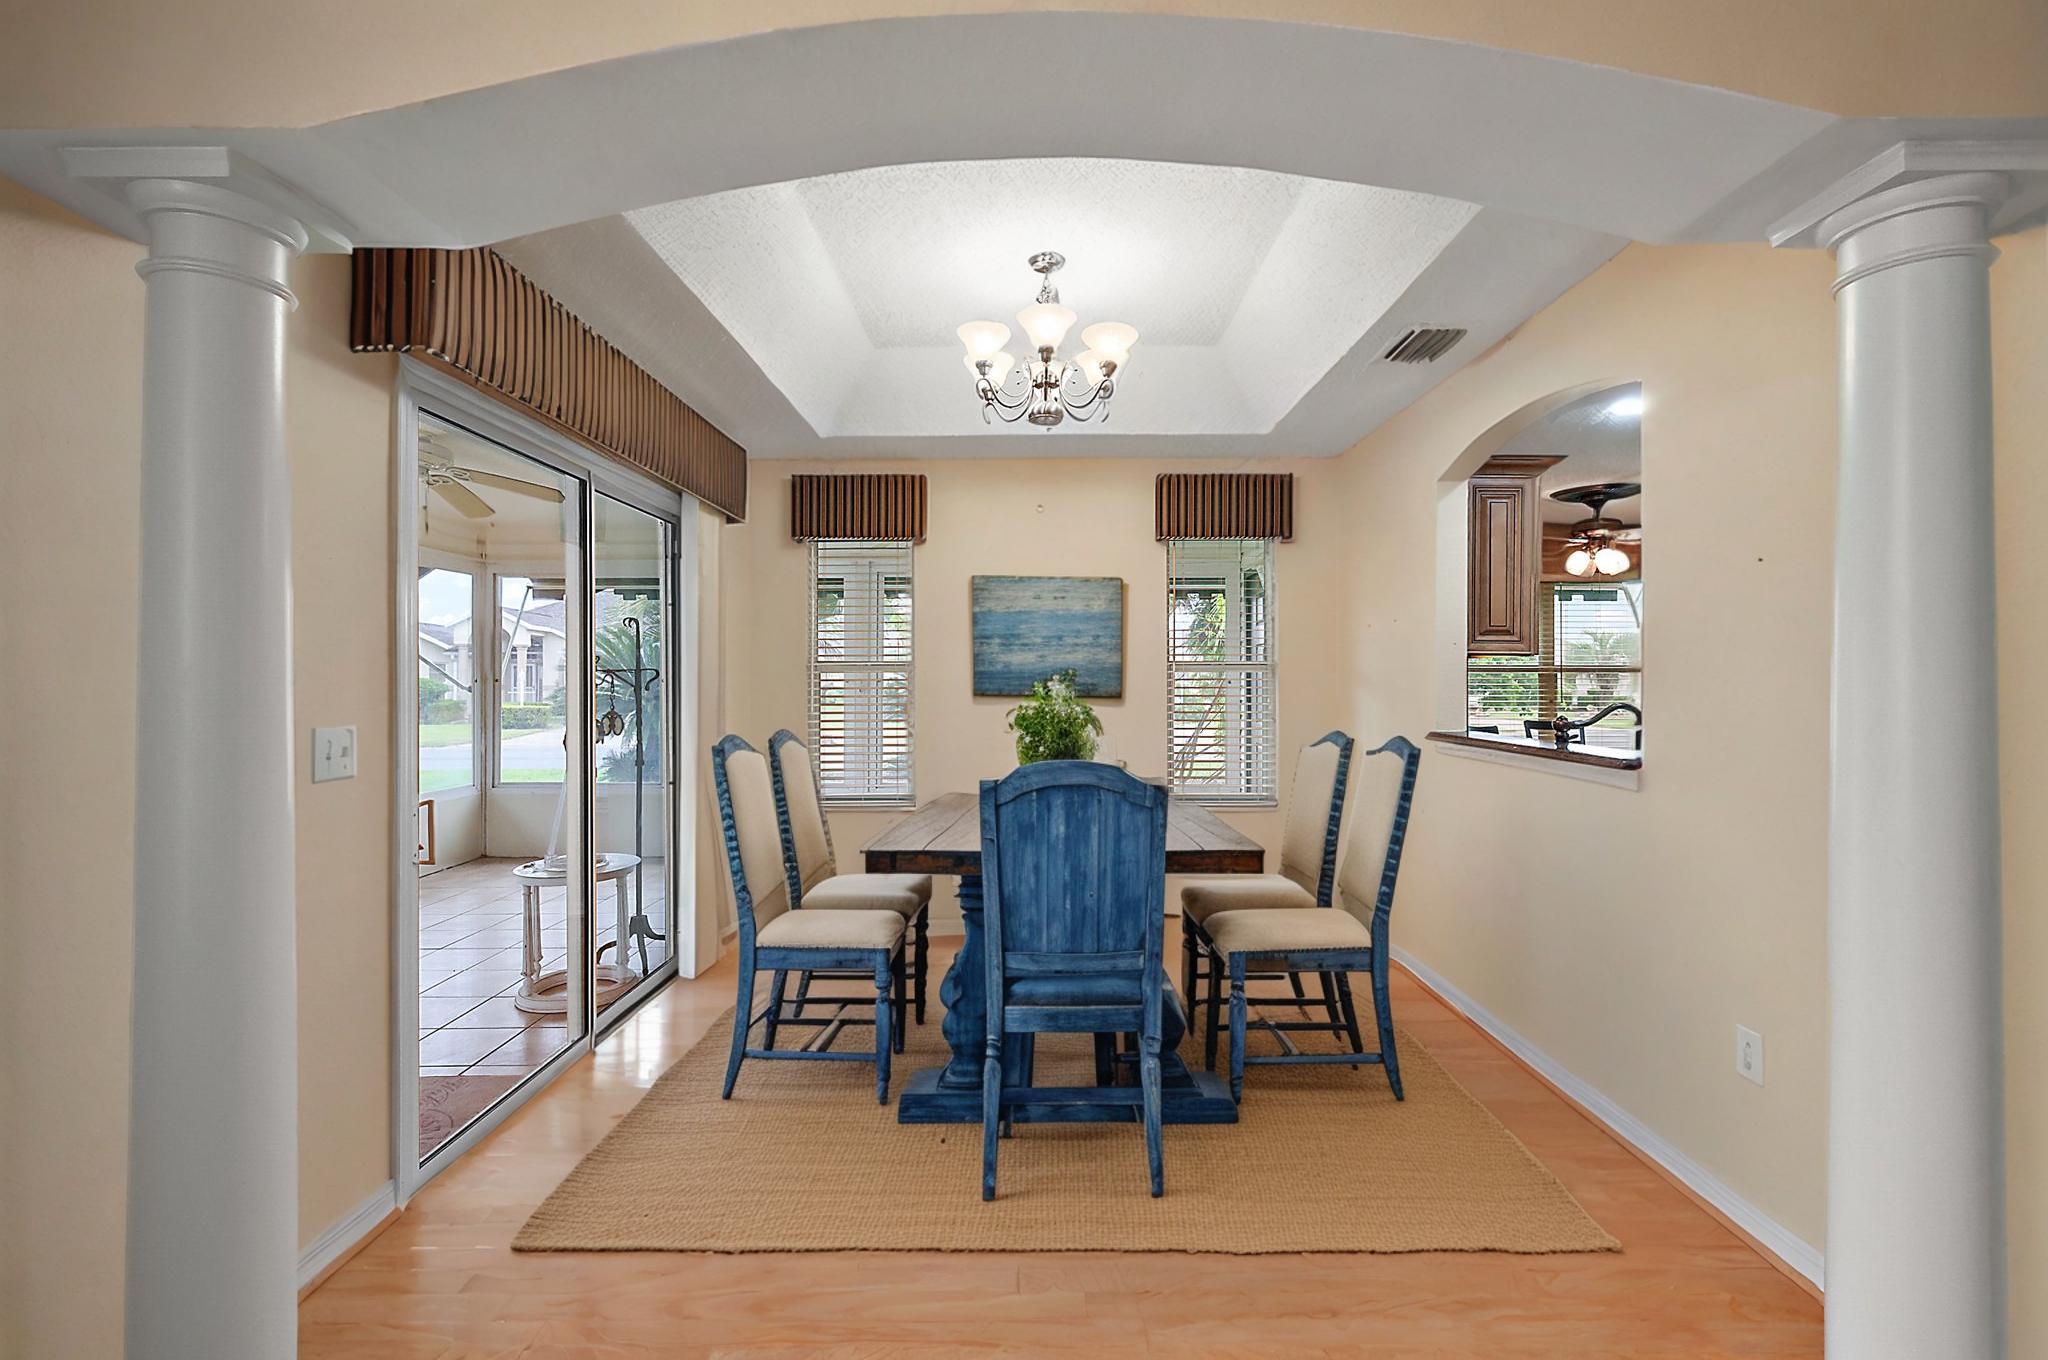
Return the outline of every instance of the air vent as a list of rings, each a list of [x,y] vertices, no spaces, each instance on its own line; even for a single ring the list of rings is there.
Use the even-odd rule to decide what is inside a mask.
[[[1418,363],[1433,362],[1461,341],[1468,333],[1465,328],[1443,327],[1412,328],[1387,350],[1382,358],[1395,363]]]

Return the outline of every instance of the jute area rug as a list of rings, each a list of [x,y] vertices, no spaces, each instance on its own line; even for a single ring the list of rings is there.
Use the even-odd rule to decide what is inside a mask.
[[[877,1105],[867,1064],[747,1061],[730,1103],[717,1094],[730,1041],[730,1014],[673,1066],[528,1219],[514,1242],[515,1251],[701,1251],[734,1253],[843,1250],[1224,1252],[1233,1253],[1484,1251],[1551,1253],[1620,1250],[1546,1168],[1405,1031],[1398,1037],[1407,1099],[1396,1103],[1377,1067],[1267,1067],[1251,1069],[1236,1126],[1168,1126],[1164,1138],[1166,1195],[1149,1198],[1141,1129],[1135,1124],[1020,1124],[999,1149],[997,1200],[980,1200],[980,1126],[898,1125],[894,1105]],[[1038,1084],[1092,1084],[1092,1045],[1086,1036],[1044,1036],[1038,1041]],[[895,1088],[909,1072],[942,1062],[947,1051],[935,1015],[895,1060]],[[840,1040],[853,1047],[869,1036],[855,1029]],[[1253,1034],[1250,1051],[1278,1051]]]

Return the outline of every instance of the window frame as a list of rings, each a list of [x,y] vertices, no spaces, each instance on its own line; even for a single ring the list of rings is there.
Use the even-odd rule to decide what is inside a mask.
[[[1167,778],[1172,793],[1209,807],[1248,809],[1279,807],[1278,735],[1280,724],[1278,657],[1277,595],[1275,577],[1276,539],[1247,537],[1224,539],[1165,539],[1166,563],[1165,605]],[[1263,659],[1190,663],[1176,659],[1174,647],[1175,602],[1183,589],[1175,574],[1176,555],[1188,553],[1197,544],[1236,544],[1241,564],[1245,544],[1259,544],[1260,558]],[[1226,791],[1218,791],[1214,785],[1183,785],[1174,778],[1172,755],[1176,720],[1176,676],[1190,670],[1262,675],[1266,697],[1263,762],[1269,783],[1266,789],[1247,788],[1246,755],[1240,744],[1226,743]],[[1233,630],[1250,624],[1241,570],[1224,580],[1225,606]],[[1240,684],[1232,702],[1253,710],[1260,703],[1249,685]]]
[[[812,539],[807,542],[807,736],[814,773],[819,782],[821,806],[830,809],[861,810],[897,810],[917,807],[916,716],[916,543],[908,539]],[[910,645],[900,665],[883,657],[853,663],[840,658],[828,666],[820,655],[820,615],[818,607],[824,553],[830,549],[900,549],[909,603]],[[824,777],[821,676],[826,672],[866,671],[878,675],[900,672],[904,675],[905,783],[900,791],[872,785],[866,793],[838,792]],[[875,636],[881,637],[885,621],[877,618]],[[878,609],[885,597],[885,589],[875,592]],[[884,582],[894,574],[881,574]],[[881,763],[877,751],[874,765]]]
[[[482,712],[486,683],[476,664],[475,642],[477,607],[488,573],[478,561],[428,548],[418,548],[415,572],[414,597],[414,632],[417,637],[422,620],[417,617],[418,582],[435,570],[465,576],[470,582],[471,679],[470,684],[470,777],[466,784],[416,793],[419,799],[471,796],[480,795],[484,787],[484,744]],[[415,640],[415,672],[420,665]],[[419,726],[415,715],[415,733]],[[416,770],[414,784],[418,783]]]
[[[511,698],[522,691],[524,685],[514,682],[515,675],[522,679],[537,633],[529,633],[529,647],[507,646],[501,672],[498,633],[506,625],[502,583],[508,578],[530,580],[550,569],[548,561],[510,557],[491,561],[488,579],[491,610],[491,718],[487,735],[491,787],[494,791],[509,789],[559,789],[565,781],[571,751],[564,749],[564,775],[553,779],[508,781],[504,778],[503,749],[505,730],[502,723],[504,705],[546,702],[545,644],[540,645],[541,699]],[[567,636],[568,611],[565,607],[563,651],[565,685],[574,683],[574,677],[567,675],[569,657],[574,655]]]
[[[1528,740],[1522,731],[1496,733],[1471,733],[1473,717],[1471,706],[1472,680],[1478,674],[1534,676],[1538,690],[1536,722],[1557,714],[1561,682],[1565,677],[1609,674],[1637,676],[1635,697],[1630,701],[1641,709],[1644,668],[1641,594],[1644,583],[1639,575],[1623,578],[1594,578],[1544,579],[1539,582],[1539,638],[1549,638],[1554,654],[1561,642],[1556,629],[1557,592],[1614,589],[1625,597],[1631,588],[1637,593],[1632,607],[1636,624],[1636,659],[1634,663],[1573,663],[1544,660],[1540,652],[1527,664],[1518,656],[1465,656],[1465,731],[1476,739]],[[1624,748],[1588,741],[1580,748],[1592,751],[1619,751],[1640,756],[1641,745]]]

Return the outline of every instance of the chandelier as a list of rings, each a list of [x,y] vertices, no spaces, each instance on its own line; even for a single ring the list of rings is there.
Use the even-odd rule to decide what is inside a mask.
[[[1008,423],[1023,419],[1047,429],[1070,417],[1077,421],[1106,420],[1118,373],[1127,365],[1129,352],[1137,337],[1136,328],[1119,322],[1099,322],[1081,332],[1085,350],[1069,362],[1055,355],[1077,318],[1075,312],[1062,305],[1051,275],[1065,264],[1065,257],[1057,252],[1045,251],[1029,256],[1028,266],[1043,277],[1036,302],[1018,313],[1016,319],[1036,355],[1019,367],[1011,354],[1002,350],[1011,333],[1009,327],[995,321],[970,321],[956,330],[967,351],[963,361],[973,377],[985,424],[998,417]]]

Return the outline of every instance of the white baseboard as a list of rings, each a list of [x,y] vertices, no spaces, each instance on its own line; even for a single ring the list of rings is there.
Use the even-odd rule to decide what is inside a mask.
[[[356,1246],[398,1206],[396,1181],[387,1181],[339,1221],[333,1224],[302,1252],[298,1266],[298,1287],[302,1290],[332,1264]]]
[[[1623,1108],[1549,1056],[1401,947],[1395,946],[1391,956],[1432,991],[1563,1092],[1617,1137],[1658,1164],[1819,1289],[1824,1286],[1824,1253],[1791,1232]]]

